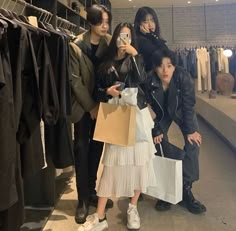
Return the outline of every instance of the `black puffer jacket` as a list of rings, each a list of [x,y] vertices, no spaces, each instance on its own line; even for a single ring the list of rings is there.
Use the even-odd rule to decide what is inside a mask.
[[[106,94],[106,89],[115,84],[116,81],[124,82],[126,87],[138,87],[138,94],[137,99],[139,108],[142,109],[147,105],[144,91],[141,89],[140,84],[145,82],[147,76],[144,67],[143,59],[141,55],[137,55],[134,57],[128,56],[124,59],[120,61],[114,61],[114,65],[112,65],[106,70],[98,71],[96,75],[96,86],[95,97],[97,101],[105,102],[112,97]]]
[[[177,66],[175,69],[169,88],[168,100],[168,104],[167,108],[169,115],[177,124],[183,128],[185,134],[191,134],[198,130],[197,129],[193,120],[195,113],[194,109],[195,101],[195,93],[193,80],[192,80],[190,75],[182,68]],[[146,83],[146,92],[147,100],[156,114],[155,125],[152,132],[154,137],[159,135],[163,133],[162,130],[163,124],[164,126],[165,116],[163,107],[164,101],[164,94],[162,85],[160,80],[156,73],[153,71],[149,73]]]
[[[159,37],[154,33],[150,33],[144,34],[140,32],[137,32],[136,35],[137,35],[138,51],[139,53],[143,55],[144,60],[145,64],[145,69],[147,72],[151,70],[152,69],[151,58],[152,55],[155,51],[167,48],[166,44],[166,41]]]

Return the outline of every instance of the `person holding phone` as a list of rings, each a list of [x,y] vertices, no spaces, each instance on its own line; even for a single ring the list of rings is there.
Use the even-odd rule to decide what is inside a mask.
[[[138,52],[143,55],[145,66],[146,71],[149,72],[152,68],[151,61],[151,57],[153,53],[157,50],[164,49],[162,48],[167,48],[166,43],[166,41],[161,37],[160,28],[158,17],[156,13],[152,8],[144,6],[144,7],[139,8],[136,14],[134,22],[134,25],[137,37],[138,48]]]
[[[135,43],[135,34],[132,24],[128,23],[121,23],[116,26],[106,55],[97,71],[97,101],[107,102],[110,99],[120,97],[122,88],[125,87],[124,91],[130,88],[138,88],[137,103],[136,109],[143,117],[145,125],[142,129],[147,131],[147,139],[142,141],[136,138],[136,142],[134,146],[125,147],[111,144],[105,144],[102,162],[104,166],[100,181],[98,186],[97,195],[99,196],[98,205],[96,213],[91,215],[83,225],[79,227],[78,231],[104,230],[108,228],[108,224],[106,220],[105,212],[105,208],[108,198],[113,196],[118,197],[130,197],[131,199],[127,211],[127,227],[130,229],[140,229],[140,218],[137,208],[137,204],[140,192],[145,192],[151,178],[154,179],[154,172],[151,172],[150,164],[155,152],[155,147],[152,140],[151,131],[153,124],[151,116],[145,102],[145,95],[139,87],[140,84],[146,80],[146,73],[144,67],[142,56],[138,54]]]

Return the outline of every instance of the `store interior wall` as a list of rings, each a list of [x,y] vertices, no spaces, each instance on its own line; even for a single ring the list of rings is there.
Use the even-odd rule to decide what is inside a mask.
[[[235,24],[236,20],[236,4],[226,4],[224,5],[207,5],[187,7],[171,7],[159,8],[157,7],[153,8],[158,14],[160,24],[162,37],[166,40],[169,47],[185,47],[201,45],[211,45],[230,46],[236,44],[236,28]],[[113,20],[112,28],[114,29],[119,22],[129,22],[133,23],[137,8],[112,8]]]

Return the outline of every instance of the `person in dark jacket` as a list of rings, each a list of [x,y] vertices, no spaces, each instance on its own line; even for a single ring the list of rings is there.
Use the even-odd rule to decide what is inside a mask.
[[[150,131],[153,126],[153,122],[151,116],[144,99],[144,92],[139,88],[139,84],[146,80],[146,73],[144,67],[142,56],[138,54],[135,45],[134,29],[130,23],[121,23],[115,28],[111,42],[108,49],[108,52],[98,70],[97,81],[97,99],[104,102],[113,103],[119,101],[120,104],[124,100],[126,105],[131,103],[135,105],[136,113],[140,115],[140,121],[136,117],[136,129],[138,124],[143,121],[145,125],[140,129],[140,133],[136,132],[136,140],[134,145],[126,147],[113,144],[106,143],[104,149],[102,162],[104,166],[101,178],[98,186],[97,195],[99,196],[98,207],[96,213],[91,215],[83,225],[79,227],[78,231],[103,230],[107,229],[108,225],[105,214],[105,208],[108,198],[113,196],[120,197],[132,197],[128,206],[127,213],[127,225],[128,229],[140,229],[140,218],[137,208],[137,204],[140,192],[145,192],[150,180],[155,178],[151,176],[150,166],[150,162],[154,155],[155,149]],[[145,138],[139,139],[137,135],[143,132],[147,134]],[[125,85],[125,90],[119,88]],[[136,93],[132,95],[133,90],[136,90]],[[114,131],[114,136],[116,135],[116,131]],[[116,81],[122,82],[117,84]]]
[[[146,83],[146,94],[148,103],[156,115],[154,120],[155,124],[152,133],[153,139],[155,144],[161,143],[163,139],[168,140],[167,133],[173,120],[178,125],[183,135],[185,142],[184,150],[185,152],[185,156],[183,160],[183,202],[185,202],[186,207],[191,213],[198,214],[206,211],[206,207],[195,199],[191,191],[192,185],[193,182],[199,180],[199,163],[198,159],[199,153],[199,149],[202,139],[199,131],[196,114],[194,110],[195,100],[195,95],[194,84],[190,75],[190,74],[180,67],[176,65],[175,53],[166,48],[164,50],[155,52],[152,57],[153,71],[150,72]],[[166,210],[170,208],[170,203],[158,200],[156,204],[156,210]]]
[[[72,115],[71,119],[74,124],[74,152],[75,162],[76,182],[78,197],[78,204],[75,215],[75,221],[78,223],[84,223],[88,214],[89,205],[97,206],[98,196],[97,198],[95,189],[96,183],[98,167],[103,148],[103,143],[92,139],[94,131],[96,118],[98,110],[98,105],[93,97],[93,93],[95,85],[95,68],[99,63],[107,48],[111,38],[111,36],[107,33],[111,22],[111,13],[105,6],[96,4],[87,9],[87,20],[90,25],[90,29],[82,34],[78,35],[74,41],[70,43],[70,59],[72,95]],[[113,204],[112,200],[108,200],[107,207],[111,208]]]
[[[138,9],[138,10],[135,17],[134,24],[135,29],[137,37],[138,48],[138,52],[143,55],[144,60],[145,64],[145,68],[147,72],[151,70],[152,69],[151,62],[151,55],[152,55],[154,51],[162,49],[167,47],[165,43],[167,42],[161,37],[160,32],[160,27],[158,17],[156,13],[152,8],[148,7],[145,6]]]

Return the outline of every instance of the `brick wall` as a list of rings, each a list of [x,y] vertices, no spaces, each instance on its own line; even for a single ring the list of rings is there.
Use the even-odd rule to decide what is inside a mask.
[[[205,45],[209,44],[216,45],[236,45],[236,4],[225,4],[227,5],[204,6],[180,7],[154,8],[159,18],[162,37],[167,40],[168,46],[173,47],[190,45],[188,46],[199,45]],[[113,17],[112,29],[120,22],[129,22],[133,23],[137,8],[127,8],[125,9],[119,8],[112,9]]]

